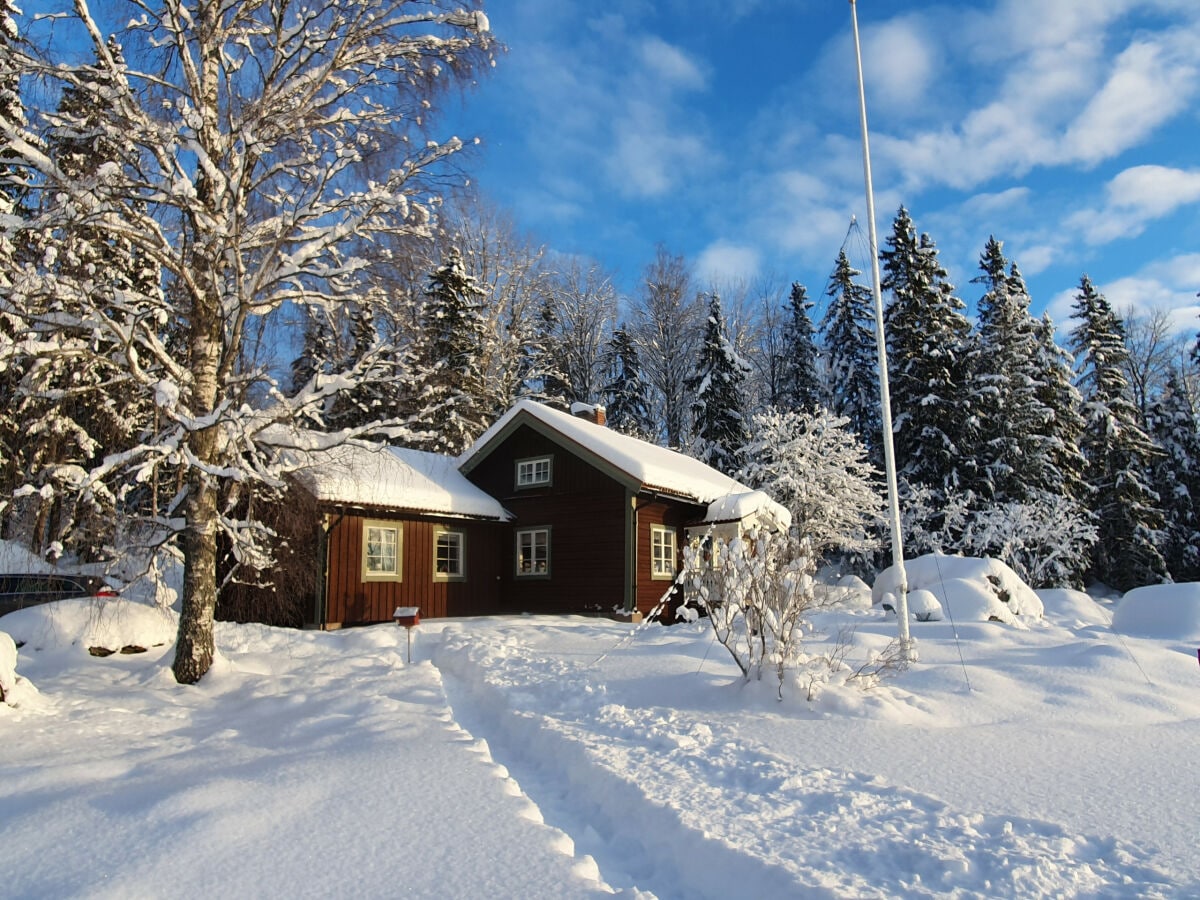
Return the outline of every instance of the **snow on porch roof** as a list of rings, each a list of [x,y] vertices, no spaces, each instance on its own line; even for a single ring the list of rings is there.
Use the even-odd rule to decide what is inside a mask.
[[[506,521],[512,518],[501,504],[467,480],[458,470],[454,458],[428,452],[378,445],[345,444],[311,452],[310,463],[297,470],[297,478],[318,500],[345,505]]]
[[[584,451],[615,468],[645,489],[660,491],[707,506],[713,503],[720,507],[718,514],[726,514],[732,509],[744,514],[769,510],[770,517],[788,527],[790,516],[787,510],[760,492],[754,491],[704,463],[686,455],[618,432],[580,417],[556,410],[531,400],[524,399],[519,401],[481,436],[459,459],[460,466],[471,467],[471,461],[505,431],[517,416],[524,414],[532,417]],[[753,505],[747,500],[733,504],[730,498],[741,495],[755,495]],[[715,521],[713,509],[704,521]],[[724,521],[732,516],[722,515]]]
[[[705,518],[701,524],[718,524],[728,522],[743,522],[749,519],[756,518],[763,524],[774,530],[785,530],[791,525],[791,513],[760,490],[746,490],[741,493],[727,495],[713,501],[709,504]]]

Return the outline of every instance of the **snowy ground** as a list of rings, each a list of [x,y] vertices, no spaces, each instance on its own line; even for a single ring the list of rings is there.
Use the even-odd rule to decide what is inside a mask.
[[[1169,594],[1136,638],[1136,615],[1116,634],[1110,607],[1073,592],[1044,592],[1045,617],[1027,626],[971,620],[913,623],[920,663],[872,691],[832,686],[810,701],[793,688],[781,703],[769,683],[744,683],[703,622],[667,628],[576,618],[506,618],[425,622],[415,631],[410,665],[402,629],[388,625],[326,634],[219,624],[220,661],[198,687],[178,687],[170,675],[172,620],[147,606],[98,610],[80,601],[27,610],[0,619],[0,630],[25,643],[17,658],[16,709],[0,705],[0,882],[10,897],[292,896],[554,898],[621,894],[632,897],[1200,897],[1200,664],[1200,623],[1162,610],[1200,610],[1191,588],[1164,588]],[[850,656],[863,655],[895,633],[895,619],[860,597],[851,609],[818,617],[817,651],[846,624],[857,627]],[[92,657],[86,646],[148,645],[147,653]]]

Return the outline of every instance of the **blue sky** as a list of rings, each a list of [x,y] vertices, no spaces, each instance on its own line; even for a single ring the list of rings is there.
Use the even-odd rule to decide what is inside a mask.
[[[658,243],[690,259],[703,282],[761,278],[804,282],[815,298],[823,289],[853,214],[866,223],[849,2],[843,0],[498,0],[487,5],[493,31],[507,47],[491,77],[467,95],[465,116],[450,123],[459,133],[482,138],[470,168],[487,195],[511,211],[518,225],[557,252],[586,255],[612,269],[622,290],[633,292]],[[1172,309],[1186,332],[1200,327],[1200,4],[1195,0],[1009,0],[953,4],[859,0],[880,242],[901,202],[936,242],[961,296],[973,305],[980,288],[969,283],[989,233],[1001,239],[1027,278],[1035,306],[1064,323],[1079,276],[1087,272],[1117,307]],[[865,242],[857,236],[846,249],[865,267]]]

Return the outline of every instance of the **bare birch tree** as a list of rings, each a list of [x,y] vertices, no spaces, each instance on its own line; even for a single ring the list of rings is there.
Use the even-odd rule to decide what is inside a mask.
[[[133,148],[127,160],[78,180],[63,171],[16,124],[1,123],[3,138],[36,191],[69,199],[22,225],[43,232],[66,225],[91,225],[137,249],[162,270],[167,291],[114,291],[101,306],[38,264],[21,268],[0,295],[5,314],[23,318],[26,335],[6,347],[11,354],[87,354],[94,345],[114,345],[121,379],[155,402],[161,429],[81,476],[80,490],[120,469],[133,484],[164,462],[180,468],[183,489],[163,515],[181,545],[185,562],[183,603],[173,671],[181,684],[199,681],[212,664],[219,532],[241,547],[247,533],[236,502],[243,486],[281,484],[282,470],[267,435],[289,433],[300,412],[374,375],[384,348],[362,355],[348,371],[316,375],[289,398],[266,368],[247,368],[244,342],[257,321],[282,309],[329,308],[368,301],[372,259],[362,250],[382,235],[426,234],[432,221],[428,176],[463,146],[457,138],[433,142],[424,132],[430,100],[487,61],[492,44],[486,17],[471,0],[224,0],[115,1],[101,7],[106,21],[126,23],[118,34],[127,65],[111,52],[103,25],[86,0],[76,0],[58,14],[37,52],[15,51],[22,74],[52,85],[89,89],[101,69],[112,117],[102,125]],[[87,43],[98,61],[90,68],[55,58],[57,49]],[[168,324],[178,337],[164,339]]]

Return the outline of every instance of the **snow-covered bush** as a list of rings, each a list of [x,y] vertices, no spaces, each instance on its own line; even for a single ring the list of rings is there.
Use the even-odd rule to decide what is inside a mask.
[[[1087,567],[1090,549],[1097,539],[1097,529],[1083,508],[1073,501],[1060,497],[1045,497],[1029,503],[1007,503],[976,511],[968,518],[959,551],[968,556],[991,556],[1006,562],[1026,584],[1036,588],[1074,586]]]
[[[1090,549],[1097,539],[1097,530],[1083,507],[1067,498],[1046,496],[1030,502],[979,506],[979,499],[970,492],[953,492],[941,501],[926,487],[902,487],[902,525],[906,551],[911,554],[929,553],[956,554],[971,557],[991,557],[1002,561],[1014,570],[1023,582],[1035,588],[1076,586],[1082,572],[1087,568]]]
[[[1037,594],[1007,565],[996,559],[928,554],[917,559],[905,561],[905,568],[909,599],[916,598],[909,606],[909,615],[915,617],[918,609],[930,611],[928,593],[941,610],[957,621],[996,621],[1021,626],[1029,619],[1040,619],[1045,608]],[[898,574],[894,566],[879,574],[872,589],[872,601],[878,606],[898,593]]]
[[[744,676],[761,678],[764,668],[771,666],[779,677],[781,692],[784,674],[792,658],[802,614],[813,606],[815,599],[812,576],[814,566],[805,544],[755,529],[733,540],[714,539],[707,547],[695,542],[684,550],[684,588],[688,603],[683,609],[698,608],[707,614],[717,639],[728,651]]]
[[[681,609],[681,615],[706,613],[717,640],[726,648],[745,678],[762,678],[764,671],[771,671],[777,678],[780,700],[789,674],[797,675],[804,669],[810,699],[814,696],[813,683],[845,669],[852,679],[855,675],[836,653],[833,657],[808,657],[801,649],[807,614],[828,604],[826,592],[818,592],[813,577],[815,566],[809,543],[791,536],[754,529],[730,541],[717,539],[709,543],[694,542],[684,550],[684,566],[681,578],[687,603]],[[872,660],[862,671],[869,669],[871,677],[879,673]]]
[[[17,649],[16,644],[12,637],[6,632],[0,632],[0,704],[11,706],[19,706],[21,694],[29,695],[37,692],[26,679],[19,676],[16,671],[17,661]]]
[[[847,426],[849,420],[821,409],[814,413],[790,411],[755,414],[750,427],[755,438],[742,449],[743,465],[737,474],[739,480],[768,494],[792,513],[792,527],[818,560],[829,553],[868,554],[876,548],[875,527],[880,520],[884,500],[877,487],[876,473],[859,438]]]
[[[1112,629],[1121,634],[1181,641],[1200,641],[1200,583],[1184,583],[1169,585],[1154,585],[1135,588],[1124,595],[1115,609],[1112,620]]]

